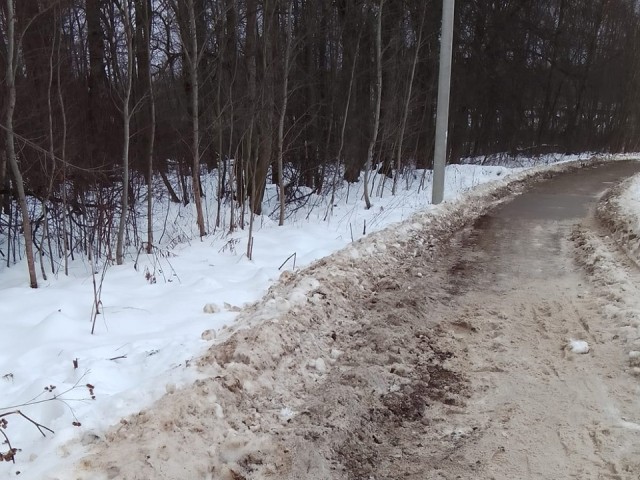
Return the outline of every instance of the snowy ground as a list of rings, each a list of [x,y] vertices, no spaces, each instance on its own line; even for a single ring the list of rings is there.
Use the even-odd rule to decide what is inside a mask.
[[[577,229],[575,233],[579,247],[578,262],[583,264],[591,275],[592,280],[599,288],[599,293],[605,300],[602,314],[620,329],[620,336],[625,345],[625,352],[628,357],[628,371],[634,375],[640,376],[640,287],[639,278],[640,258],[640,174],[632,177],[613,188],[604,196],[598,206],[596,215],[600,230]],[[628,261],[626,265],[617,261],[615,253],[617,247],[626,254]]]
[[[166,392],[191,382],[200,375],[190,360],[205,352],[213,337],[225,337],[225,325],[232,325],[239,307],[258,300],[285,270],[292,270],[294,258],[296,270],[343,247],[369,233],[410,218],[413,213],[430,207],[429,174],[425,190],[418,191],[420,176],[403,183],[397,197],[389,194],[391,182],[387,182],[384,196],[373,195],[374,208],[365,211],[361,198],[362,186],[340,187],[332,213],[324,220],[328,207],[325,199],[312,198],[280,227],[266,216],[258,219],[252,261],[246,258],[246,231],[194,240],[193,215],[189,209],[175,207],[165,213],[168,225],[164,253],[149,257],[141,255],[134,270],[134,252],[125,266],[99,269],[98,282],[104,271],[101,299],[102,304],[95,335],[90,335],[93,287],[89,264],[76,262],[69,277],[50,278],[38,291],[27,288],[24,269],[18,266],[0,271],[0,310],[6,344],[0,353],[3,412],[19,409],[27,416],[57,432],[44,438],[28,421],[15,415],[5,417],[9,422],[5,431],[14,447],[19,448],[15,464],[4,464],[2,474],[9,478],[20,472],[21,478],[43,479],[47,470],[71,461],[83,452],[65,449],[66,442],[80,438],[91,444],[91,435],[102,435],[108,426],[150,404]],[[490,189],[498,189],[523,169],[465,165],[447,169],[447,201],[457,199],[470,188],[494,180]],[[622,203],[632,210],[637,191]],[[275,194],[271,189],[266,196],[273,203]]]
[[[47,478],[66,480],[203,478],[221,480],[385,478],[389,480],[462,479],[494,478],[498,480],[609,476],[631,480],[640,467],[635,446],[640,438],[635,380],[625,373],[624,315],[614,323],[598,309],[620,308],[626,296],[637,297],[631,270],[625,283],[610,284],[612,298],[606,288],[592,288],[573,258],[578,238],[572,239],[573,227],[593,218],[589,211],[606,187],[640,169],[637,163],[627,162],[557,173],[546,171],[506,186],[480,188],[458,203],[415,215],[409,221],[369,236],[294,274],[287,274],[264,298],[241,313],[230,334],[222,335],[197,362],[207,377],[169,395],[101,435],[84,439],[90,451],[73,472],[52,472]],[[625,274],[616,246],[593,250],[610,256],[607,272]],[[589,341],[590,353],[572,353],[570,340]],[[587,227],[587,233],[598,236],[599,230]],[[72,442],[69,452],[81,448]]]
[[[640,266],[640,175],[636,175],[623,183],[612,191],[610,196],[603,203],[601,207],[601,218],[609,223],[609,228],[613,233],[616,240],[623,248],[630,258]]]

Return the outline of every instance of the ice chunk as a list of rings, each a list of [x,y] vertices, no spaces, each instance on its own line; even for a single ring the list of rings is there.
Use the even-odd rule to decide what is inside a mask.
[[[584,354],[589,353],[590,349],[589,345],[586,341],[570,339],[568,345],[568,349],[573,353]]]

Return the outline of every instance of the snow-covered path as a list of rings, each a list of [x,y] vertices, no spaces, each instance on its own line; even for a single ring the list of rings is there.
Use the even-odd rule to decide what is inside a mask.
[[[80,463],[77,472],[58,473],[58,478],[176,479],[181,478],[314,478],[474,478],[632,478],[640,467],[636,452],[639,439],[637,380],[629,367],[629,352],[638,335],[637,305],[625,305],[636,294],[638,270],[624,259],[588,212],[608,184],[639,170],[639,164],[620,163],[553,177],[506,204],[489,211],[490,202],[470,200],[447,215],[417,217],[413,223],[374,235],[273,286],[264,300],[241,315],[241,328],[201,359],[201,366],[210,376],[190,388],[169,393],[154,408],[128,419],[102,439],[95,439],[93,454]],[[587,341],[589,353],[571,352],[571,340]],[[479,214],[479,221],[459,231],[460,227]],[[588,269],[575,265],[576,256]]]
[[[469,397],[463,408],[444,418],[443,424],[460,429],[461,434],[442,467],[442,475],[432,473],[425,478],[494,478],[499,479],[594,478],[636,478],[640,463],[637,452],[640,439],[638,381],[629,371],[628,353],[640,332],[619,316],[610,315],[611,290],[620,290],[622,276],[635,277],[636,282],[626,282],[618,303],[638,297],[638,272],[610,241],[589,212],[601,191],[638,167],[621,164],[559,176],[539,185],[513,201],[489,213],[459,237],[461,255],[454,267],[451,284],[457,286],[454,298],[446,309],[439,308],[440,324],[451,333],[458,359],[457,368],[469,380]],[[595,288],[575,262],[588,263],[589,251],[608,252],[608,272],[615,271],[619,281],[609,281],[609,288],[602,286],[601,276],[589,269],[598,284]]]

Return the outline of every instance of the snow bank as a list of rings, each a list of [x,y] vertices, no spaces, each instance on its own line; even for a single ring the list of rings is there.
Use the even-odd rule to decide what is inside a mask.
[[[640,173],[615,187],[604,197],[598,207],[598,217],[611,232],[614,238],[619,245],[636,264],[640,266]]]
[[[597,287],[597,293],[604,298],[604,307],[600,313],[618,326],[620,333],[612,341],[620,341],[628,353],[628,372],[640,377],[640,287],[640,173],[618,184],[605,193],[596,207],[596,220],[598,224],[594,230],[577,225],[572,235],[577,248],[577,261],[583,265]],[[620,255],[620,249],[625,255]]]

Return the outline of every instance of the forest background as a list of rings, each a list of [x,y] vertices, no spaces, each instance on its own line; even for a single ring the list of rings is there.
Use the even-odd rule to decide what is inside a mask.
[[[40,257],[41,276],[68,268],[68,261],[78,255],[124,263],[127,247],[154,251],[153,201],[194,203],[200,238],[217,229],[253,228],[254,215],[261,215],[266,184],[277,184],[281,209],[273,214],[284,224],[286,207],[311,194],[331,194],[337,182],[367,181],[371,172],[387,175],[395,193],[405,172],[432,167],[436,107],[441,1],[419,0],[2,0],[0,7],[0,127],[0,252],[7,267],[26,255],[31,286],[37,287],[36,259]],[[513,154],[637,151],[639,138],[640,7],[632,0],[465,0],[456,4],[448,157],[452,163],[502,152]],[[204,191],[202,175],[216,172],[216,191]],[[146,210],[147,232],[142,237],[135,226],[140,209]],[[216,197],[216,212],[203,211],[202,196]],[[367,187],[364,202],[370,207]]]

